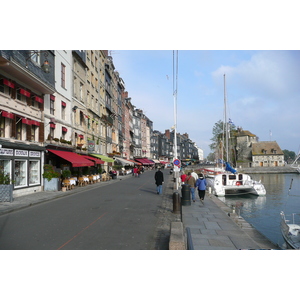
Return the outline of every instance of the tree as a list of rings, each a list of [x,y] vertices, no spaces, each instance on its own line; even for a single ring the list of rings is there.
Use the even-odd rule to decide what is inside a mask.
[[[296,155],[294,151],[290,151],[285,149],[284,151],[283,149],[284,156],[284,160],[287,162],[293,162],[295,159]]]
[[[212,139],[210,140],[214,142],[213,143],[209,145],[210,149],[214,151],[216,154],[217,158],[221,158],[221,153],[223,150],[224,156],[226,155],[226,151],[224,143],[225,143],[225,125],[223,121],[219,120],[214,126],[212,131],[213,135]],[[234,124],[230,123],[228,123],[229,136],[232,137],[234,132],[236,131],[236,128]]]

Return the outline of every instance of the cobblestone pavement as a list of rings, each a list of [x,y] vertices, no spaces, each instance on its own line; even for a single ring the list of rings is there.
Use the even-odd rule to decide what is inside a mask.
[[[181,221],[181,214],[173,214],[173,176],[169,176],[167,184],[164,186],[165,190],[163,194],[163,199],[161,207],[158,210],[158,217],[156,229],[157,230],[156,235],[156,243],[155,250],[168,250],[169,248],[170,230],[171,222]]]

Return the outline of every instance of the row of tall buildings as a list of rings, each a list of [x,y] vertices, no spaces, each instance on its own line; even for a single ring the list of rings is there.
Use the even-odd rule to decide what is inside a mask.
[[[75,168],[91,166],[84,161],[84,155],[93,155],[105,161],[105,167],[113,166],[112,159],[119,158],[124,161],[139,158],[147,158],[157,162],[171,162],[174,156],[173,144],[174,132],[167,130],[163,133],[153,129],[153,122],[144,114],[142,109],[135,107],[125,88],[125,83],[114,66],[113,59],[106,50],[48,50],[44,51],[36,50],[0,50],[0,164],[11,177],[14,183],[14,195],[34,192],[43,190],[42,177],[44,164],[52,164],[56,169]],[[177,134],[178,158],[185,160],[198,160],[203,154],[187,134]],[[82,162],[63,159],[63,154],[70,158],[72,153],[81,154]]]

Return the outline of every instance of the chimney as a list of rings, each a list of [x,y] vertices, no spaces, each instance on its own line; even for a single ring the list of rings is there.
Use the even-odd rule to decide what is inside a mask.
[[[165,130],[165,134],[168,139],[170,139],[170,130],[168,129],[169,130]]]

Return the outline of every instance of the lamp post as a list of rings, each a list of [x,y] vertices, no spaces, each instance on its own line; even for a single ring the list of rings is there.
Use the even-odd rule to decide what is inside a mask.
[[[179,166],[174,164],[175,159],[177,162],[177,101],[178,73],[178,49],[177,51],[173,51],[173,89],[174,109],[174,154],[173,161],[174,171],[174,175],[175,189],[178,190],[179,180],[179,172],[180,168]]]

